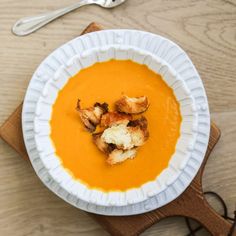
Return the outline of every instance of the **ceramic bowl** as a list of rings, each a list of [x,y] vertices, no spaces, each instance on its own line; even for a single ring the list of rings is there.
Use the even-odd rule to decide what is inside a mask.
[[[210,119],[207,98],[200,78],[191,61],[183,50],[168,39],[145,32],[130,30],[108,30],[88,34],[77,38],[60,47],[45,59],[34,74],[27,92],[24,104],[22,116],[24,138],[29,156],[35,170],[42,181],[55,193],[73,205],[84,210],[99,214],[114,215],[126,215],[137,214],[149,211],[169,203],[181,194],[191,182],[198,170],[204,157],[208,143],[210,126]],[[50,123],[52,108],[59,92],[73,75],[77,74],[81,69],[91,66],[97,62],[103,62],[111,59],[125,60],[129,59],[140,64],[146,65],[155,72],[162,75],[163,80],[173,89],[174,94],[180,105],[182,120],[179,138],[176,145],[176,150],[170,159],[168,167],[153,181],[148,182],[138,188],[131,189],[123,192],[117,191],[105,192],[89,188],[78,180],[76,180],[65,170],[56,154],[55,149],[50,138]]]

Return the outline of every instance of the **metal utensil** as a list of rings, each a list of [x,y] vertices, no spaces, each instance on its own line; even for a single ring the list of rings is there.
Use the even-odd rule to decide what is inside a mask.
[[[34,16],[29,17],[25,17],[21,19],[16,22],[12,29],[12,32],[16,35],[20,36],[24,36],[32,33],[45,25],[58,18],[82,6],[87,5],[93,4],[98,5],[104,8],[113,8],[120,5],[126,1],[127,0],[80,0],[80,1],[67,7],[56,10],[42,14]]]

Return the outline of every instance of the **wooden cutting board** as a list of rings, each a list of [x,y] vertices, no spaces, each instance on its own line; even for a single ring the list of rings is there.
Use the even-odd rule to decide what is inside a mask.
[[[211,130],[209,144],[204,161],[198,173],[188,188],[186,189],[184,193],[175,200],[168,204],[158,209],[151,212],[135,216],[103,216],[87,213],[99,223],[112,235],[132,236],[137,235],[144,231],[148,228],[162,219],[171,216],[183,216],[192,218],[199,222],[213,235],[219,236],[217,235],[227,236],[232,225],[211,208],[205,199],[202,188],[202,176],[204,168],[210,154],[220,137],[220,131],[214,123],[211,123]],[[22,103],[21,103],[0,128],[0,136],[21,155],[25,160],[29,160],[24,143],[23,139],[21,123],[21,119]],[[102,30],[102,27],[95,23],[92,23],[81,33],[84,34],[95,31]],[[232,234],[236,236],[236,233]]]

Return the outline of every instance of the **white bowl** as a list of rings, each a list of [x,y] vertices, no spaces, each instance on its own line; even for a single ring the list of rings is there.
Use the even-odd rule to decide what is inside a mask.
[[[205,154],[209,138],[210,122],[207,98],[200,78],[189,58],[177,45],[165,38],[145,32],[130,30],[108,30],[88,34],[75,39],[64,45],[52,53],[40,66],[36,71],[29,86],[26,96],[22,116],[24,137],[28,153],[36,172],[45,184],[58,195],[75,206],[84,210],[100,214],[115,215],[128,215],[142,213],[162,206],[173,200],[181,194],[191,182],[200,167]],[[156,179],[145,184],[140,187],[122,192],[106,192],[90,189],[78,180],[76,180],[65,170],[56,154],[50,138],[50,122],[52,108],[58,93],[72,76],[82,69],[92,65],[97,62],[106,61],[112,59],[124,60],[128,59],[146,65],[152,70],[162,75],[163,79],[173,90],[177,100],[179,101],[182,118],[180,137],[176,145],[176,151],[171,158],[168,166]]]

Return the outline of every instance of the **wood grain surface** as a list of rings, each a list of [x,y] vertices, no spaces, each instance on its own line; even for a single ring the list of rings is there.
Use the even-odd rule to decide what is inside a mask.
[[[121,217],[113,216],[102,216],[94,214],[88,214],[91,216],[112,235],[133,236],[139,235],[156,223],[170,216],[181,216],[194,219],[201,223],[212,235],[228,235],[231,230],[232,226],[229,222],[222,218],[209,204],[203,195],[202,180],[204,169],[210,154],[220,137],[220,129],[211,121],[211,128],[209,142],[204,161],[197,175],[187,189],[176,199],[170,203],[154,211],[148,213],[135,216],[125,216]],[[23,139],[21,121],[22,104],[20,104],[14,112],[9,117],[0,128],[0,137],[21,155],[20,156],[29,161]],[[102,27],[96,23],[92,23],[81,33],[84,34],[102,29]]]
[[[0,123],[3,123],[23,98],[28,83],[33,72],[43,58],[56,47],[78,35],[87,24],[92,21],[99,22],[107,28],[133,28],[150,31],[170,38],[186,50],[196,66],[202,78],[208,94],[212,117],[222,131],[222,136],[211,157],[206,167],[203,180],[204,189],[216,191],[224,198],[230,210],[231,216],[235,207],[236,197],[236,163],[235,159],[236,153],[236,77],[236,6],[234,1],[220,1],[216,0],[206,1],[148,0],[128,0],[126,4],[110,11],[93,6],[85,7],[70,14],[56,21],[34,34],[24,38],[20,38],[12,35],[10,29],[15,20],[23,16],[39,13],[75,2],[75,0],[62,0],[58,1],[46,0],[1,0],[0,7],[0,76]],[[35,235],[106,235],[105,231],[84,213],[70,206],[59,199],[44,187],[34,173],[30,165],[22,161],[13,150],[0,139],[0,235],[12,235],[16,236]],[[171,218],[161,222],[148,230],[142,235],[183,235],[187,232],[182,218]],[[215,208],[221,210],[216,204]]]

